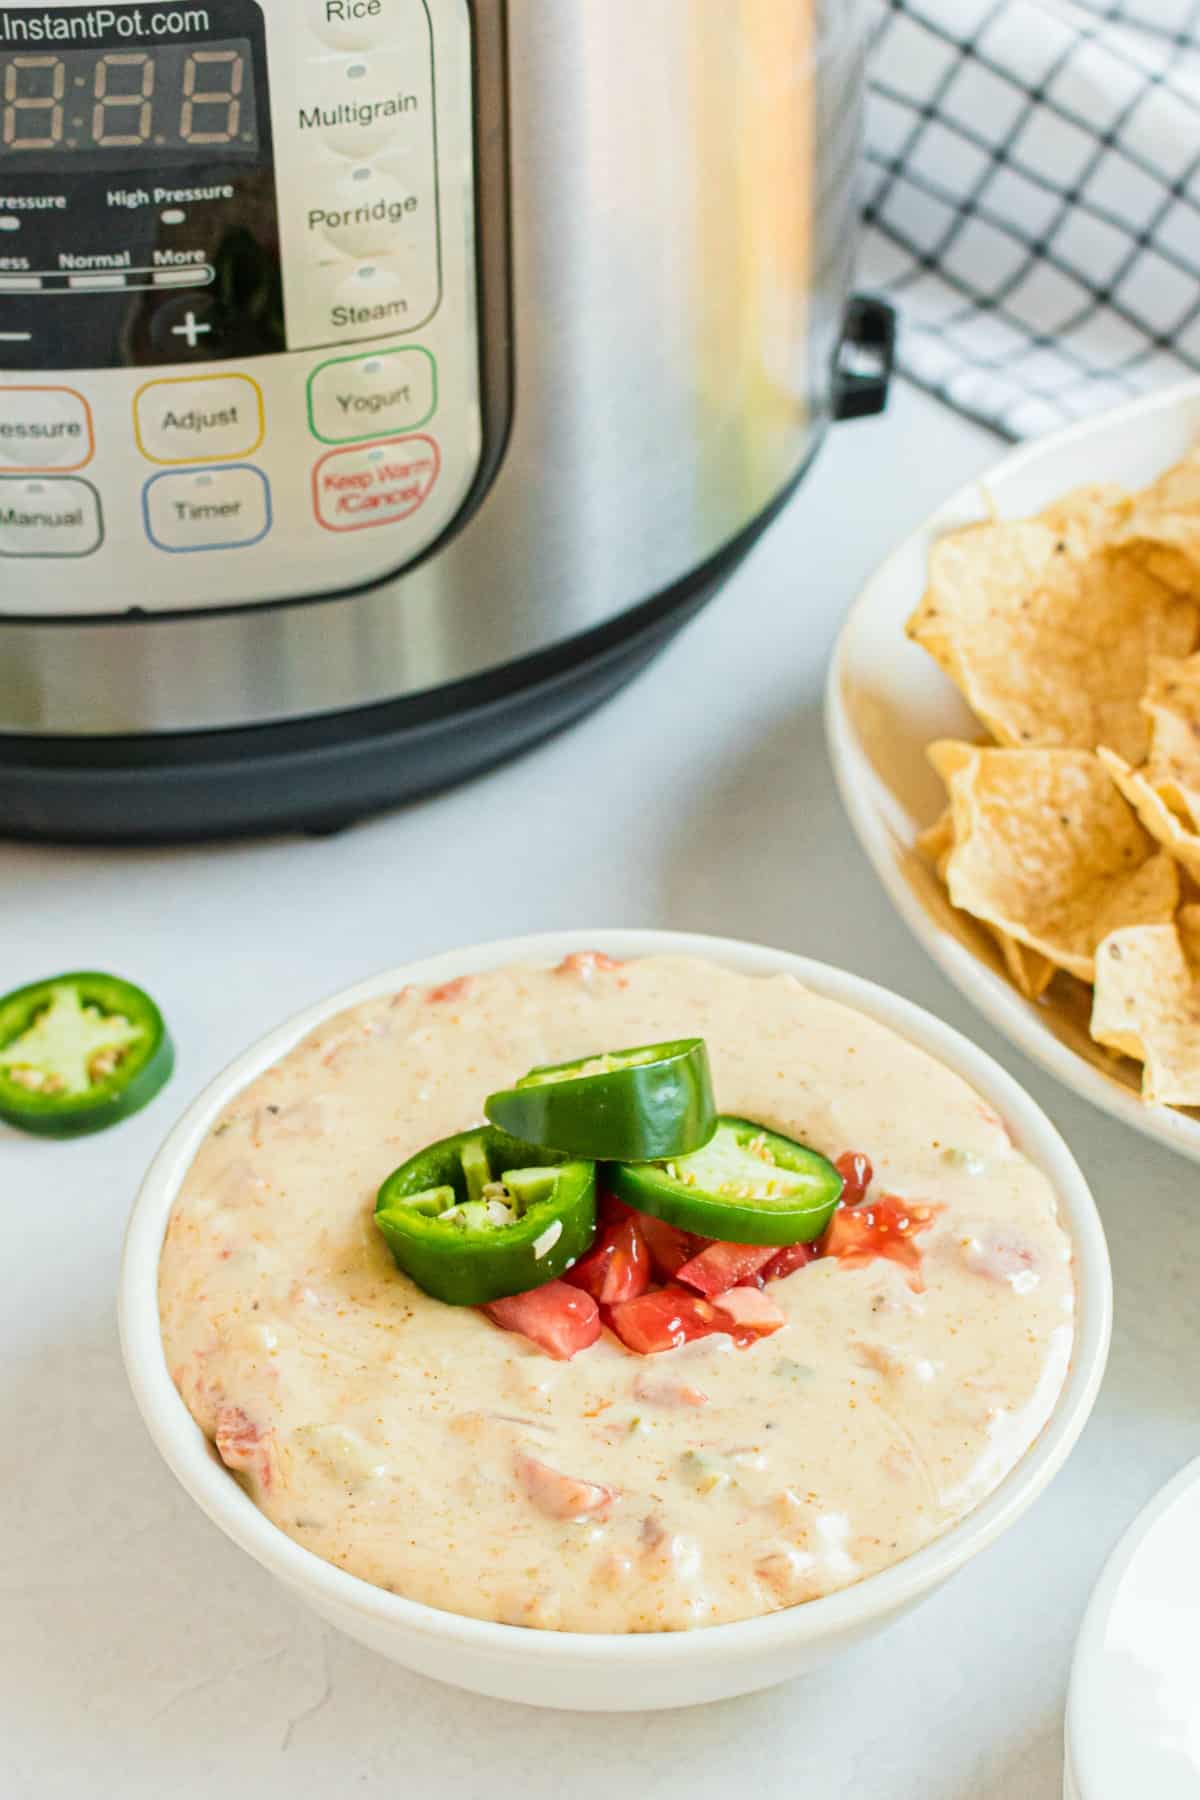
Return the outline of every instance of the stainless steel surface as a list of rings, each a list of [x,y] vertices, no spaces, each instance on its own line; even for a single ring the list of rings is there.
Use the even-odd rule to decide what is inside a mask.
[[[205,617],[106,624],[0,625],[0,732],[56,735],[186,731],[274,721],[369,705],[484,672],[608,621],[689,574],[763,510],[802,465],[827,417],[831,360],[851,276],[866,0],[516,0],[508,0],[515,407],[508,448],[486,500],[446,546],[401,579],[357,596]],[[477,0],[484,33],[496,25],[501,0]]]

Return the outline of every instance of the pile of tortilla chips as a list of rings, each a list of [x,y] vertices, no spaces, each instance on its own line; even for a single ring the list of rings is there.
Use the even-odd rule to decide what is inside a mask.
[[[919,842],[957,907],[982,923],[995,939],[1013,982],[1032,1000],[1071,978],[1094,988],[1091,1031],[1097,1042],[1143,1063],[1143,1096],[1154,1103],[1200,1107],[1200,448],[1139,495],[1097,486],[1069,495],[1034,520],[984,522],[941,538],[931,554],[929,588],[907,630],[953,680],[991,737],[981,744],[942,740],[928,752],[949,793],[947,811]]]

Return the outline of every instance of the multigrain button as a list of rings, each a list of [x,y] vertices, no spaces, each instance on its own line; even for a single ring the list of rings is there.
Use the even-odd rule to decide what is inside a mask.
[[[95,451],[91,411],[85,398],[72,388],[56,386],[0,386],[0,469],[31,472],[41,470],[71,471],[87,465]]]
[[[362,59],[332,59],[309,67],[295,114],[299,137],[305,149],[314,139],[343,156],[363,157],[393,146],[421,154],[421,168],[432,179],[433,66],[427,37],[424,45],[416,44],[411,50],[392,47]]]
[[[317,366],[308,380],[309,423],[314,436],[328,444],[354,443],[416,428],[431,419],[437,407],[437,377],[435,359],[422,347],[407,347],[360,356],[336,358]]]
[[[147,482],[142,496],[147,537],[160,549],[175,553],[236,549],[259,542],[271,528],[272,516],[269,482],[260,470],[250,467],[224,467],[156,475]]]
[[[264,431],[263,399],[257,383],[243,375],[186,377],[148,382],[138,392],[134,401],[135,433],[139,449],[148,460],[168,464],[240,459],[254,452],[262,442]]]
[[[306,0],[310,28],[321,42],[333,48],[346,50],[361,49],[384,45],[420,11],[420,0]]]
[[[330,531],[354,531],[396,523],[410,517],[422,507],[436,483],[442,461],[436,441],[422,433],[363,448],[333,451],[321,459],[313,470],[314,509],[319,523]]]
[[[103,541],[103,521],[99,495],[90,482],[76,477],[0,477],[0,557],[25,558],[80,558],[92,554]]]

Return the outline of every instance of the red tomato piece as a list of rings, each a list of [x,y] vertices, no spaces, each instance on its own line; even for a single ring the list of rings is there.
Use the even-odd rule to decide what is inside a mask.
[[[914,1288],[920,1289],[919,1271],[922,1253],[915,1236],[930,1227],[940,1208],[926,1205],[915,1205],[890,1195],[884,1195],[880,1199],[854,1207],[843,1207],[836,1212],[821,1242],[821,1254],[838,1258],[848,1267],[862,1266],[876,1258],[892,1260],[912,1271]]]
[[[600,1334],[600,1318],[597,1303],[592,1296],[560,1280],[555,1280],[524,1294],[495,1301],[482,1309],[493,1322],[504,1329],[524,1335],[557,1360],[567,1360],[597,1341]]]
[[[714,1299],[713,1304],[720,1315],[734,1325],[740,1341],[742,1334],[757,1337],[769,1335],[787,1323],[786,1316],[771,1297],[758,1289],[738,1286]]]
[[[670,1279],[703,1248],[707,1241],[650,1215],[638,1213],[637,1217],[641,1234],[648,1247],[655,1271],[664,1278]]]
[[[561,1520],[606,1516],[616,1498],[616,1489],[568,1476],[527,1454],[518,1454],[516,1465],[519,1478],[526,1493],[534,1505],[547,1516]]]
[[[614,1305],[641,1296],[650,1287],[652,1274],[649,1251],[634,1215],[630,1214],[623,1220],[609,1225],[602,1229],[590,1252],[561,1277],[564,1281],[590,1294],[600,1305]]]
[[[607,1321],[626,1347],[642,1355],[649,1355],[680,1347],[687,1342],[709,1335],[722,1328],[714,1307],[708,1301],[682,1288],[666,1287],[613,1307],[607,1314]]]
[[[427,997],[430,1004],[442,1004],[452,1002],[463,997],[471,987],[472,977],[464,976],[440,985],[430,990]]]
[[[845,1184],[841,1198],[842,1207],[851,1207],[860,1203],[865,1197],[873,1179],[874,1173],[871,1161],[864,1153],[847,1152],[836,1158],[835,1165]]]
[[[558,966],[557,973],[578,975],[586,980],[597,971],[604,972],[613,971],[623,966],[622,961],[599,951],[586,951],[568,954]]]
[[[799,1243],[784,1248],[776,1253],[772,1260],[761,1271],[763,1280],[776,1280],[785,1278],[819,1257],[820,1251],[816,1243]]]
[[[714,1241],[676,1271],[676,1279],[691,1286],[709,1298],[727,1293],[731,1289],[755,1277],[778,1257],[778,1246],[758,1246]]]

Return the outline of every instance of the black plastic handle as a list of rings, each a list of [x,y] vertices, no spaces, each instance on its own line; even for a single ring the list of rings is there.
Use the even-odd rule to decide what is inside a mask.
[[[894,364],[897,321],[895,309],[887,302],[875,296],[858,294],[852,297],[848,305],[843,331],[834,356],[832,416],[838,421],[880,414],[885,411]]]

